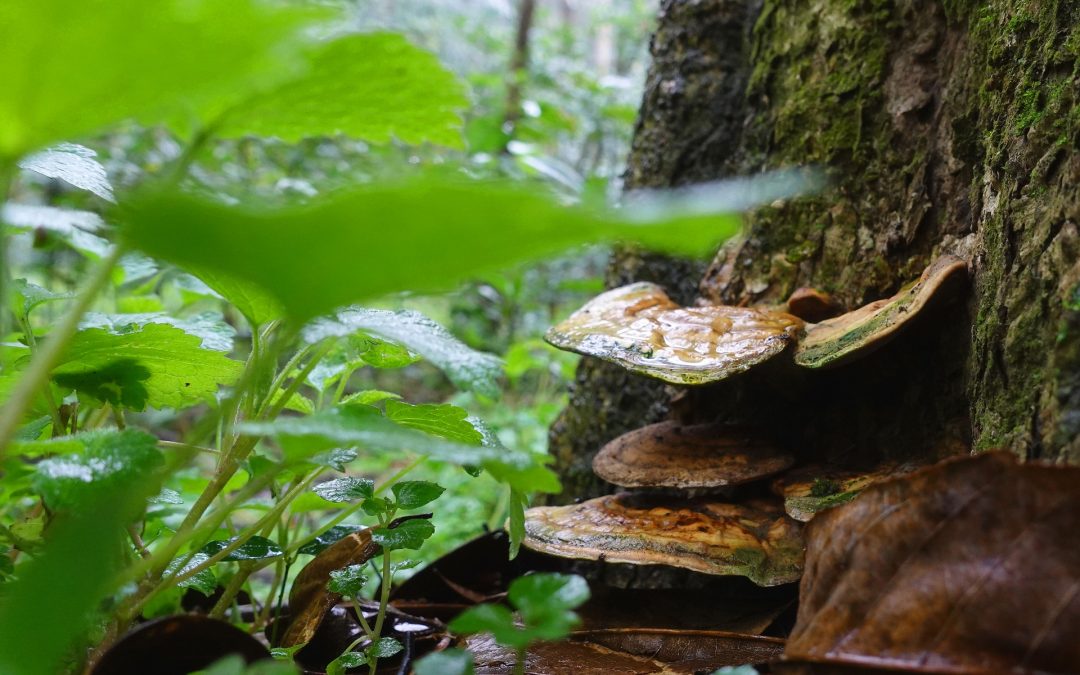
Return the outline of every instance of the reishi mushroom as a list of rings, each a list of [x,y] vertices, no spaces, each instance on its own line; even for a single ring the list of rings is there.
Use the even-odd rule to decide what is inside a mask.
[[[666,500],[656,504],[642,503],[634,496],[625,493],[606,496],[571,505],[550,507],[535,507],[527,511],[525,547],[560,557],[642,565],[668,565],[716,575],[742,575],[763,587],[796,581],[801,576],[803,545],[799,526],[771,502],[742,505],[728,504],[702,499],[670,504]]]
[[[622,487],[708,488],[736,485],[763,478],[786,469],[794,463],[794,457],[776,447],[767,440],[749,430],[714,424],[684,425],[669,421],[647,426],[624,434],[604,446],[593,460],[593,472],[603,480]]]
[[[950,255],[945,255],[936,259],[923,273],[919,279],[889,298],[877,301],[832,319],[807,325],[798,342],[795,353],[795,364],[814,369],[841,365],[884,345],[934,301],[946,299],[966,280],[967,268],[965,261]]]
[[[558,348],[614,362],[632,371],[676,384],[704,384],[721,380],[744,371],[781,353],[794,339],[803,322],[790,314],[762,309],[722,306],[680,307],[656,284],[642,282],[621,287],[601,294],[548,331],[544,339]]]
[[[593,469],[600,478],[625,488],[673,488],[688,492],[681,496],[619,493],[568,506],[536,507],[525,512],[525,547],[560,557],[646,565],[668,565],[716,575],[741,575],[764,587],[799,580],[804,557],[800,520],[807,521],[818,511],[853,498],[860,490],[881,477],[910,469],[891,465],[870,473],[798,473],[777,479],[772,487],[785,501],[725,504],[710,498],[691,499],[688,491],[735,485],[768,477],[792,466],[794,458],[747,431],[715,425],[682,426],[670,421],[632,431],[607,444],[594,458]],[[793,362],[810,370],[844,364],[885,344],[927,307],[950,297],[967,276],[966,262],[949,254],[937,258],[915,282],[891,297],[810,325],[792,314],[767,309],[720,306],[680,307],[655,283],[636,283],[602,293],[548,332],[545,339],[556,347],[616,363],[631,371],[676,384],[705,384],[719,381],[773,358],[798,339]],[[835,310],[830,298],[814,290],[789,300],[789,308],[808,317]]]

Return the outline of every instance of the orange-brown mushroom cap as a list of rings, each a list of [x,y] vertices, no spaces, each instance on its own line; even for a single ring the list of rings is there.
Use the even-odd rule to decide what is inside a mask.
[[[623,494],[606,496],[572,505],[552,507],[534,507],[526,512],[524,545],[531,549],[561,557],[643,565],[668,565],[716,575],[741,575],[762,586],[771,586],[796,581],[800,578],[803,561],[803,543],[799,524],[785,515],[779,507],[771,504],[737,505],[705,500],[682,501],[665,505],[649,504]]]
[[[807,325],[795,352],[795,363],[808,368],[821,368],[842,365],[883,345],[934,301],[950,297],[967,277],[967,267],[965,261],[950,255],[945,255],[937,259],[924,271],[919,280],[889,298],[873,302],[858,309],[820,323]]]
[[[632,371],[677,384],[703,384],[717,381],[741,372],[782,352],[794,338],[803,321],[788,314],[769,310],[726,306],[680,307],[658,285],[642,282],[611,290],[598,296],[549,331],[544,338],[558,348],[614,362]]]
[[[717,424],[683,425],[670,421],[646,426],[622,435],[604,446],[593,460],[593,471],[605,481],[624,487],[706,488],[741,484],[768,476],[790,467],[795,459],[765,439],[746,430]]]

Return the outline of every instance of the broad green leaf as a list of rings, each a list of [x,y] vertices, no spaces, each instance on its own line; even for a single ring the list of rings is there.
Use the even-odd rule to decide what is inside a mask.
[[[260,435],[271,435],[279,438],[287,455],[296,460],[320,451],[336,447],[361,446],[374,450],[393,451],[407,450],[439,460],[464,465],[480,465],[495,477],[524,491],[558,492],[558,480],[551,471],[539,464],[540,459],[528,453],[498,447],[470,446],[439,438],[399,426],[381,416],[375,409],[358,406],[345,406],[323,410],[304,418],[280,418],[272,422],[241,424],[241,433]]]
[[[420,355],[445,372],[455,385],[463,389],[474,389],[492,397],[498,394],[497,379],[501,371],[501,363],[496,357],[471,349],[434,321],[415,311],[395,311],[360,308],[350,308],[338,312],[334,317],[316,320],[303,331],[304,338],[311,343],[333,336],[349,336],[360,332],[372,334],[395,342]]]
[[[362,510],[367,514],[371,516],[379,516],[389,512],[393,509],[393,505],[388,499],[379,497],[375,497],[364,500],[361,506]]]
[[[236,307],[248,320],[253,327],[257,327],[282,316],[283,311],[279,303],[265,291],[250,282],[238,279],[223,271],[200,268],[191,268],[191,273],[209,287]]]
[[[20,566],[17,580],[6,583],[3,600],[0,604],[0,638],[0,672],[24,675],[53,675],[66,670],[62,664],[90,627],[95,611],[115,589],[112,585],[123,561],[123,543],[127,536],[124,528],[133,509],[137,509],[159,486],[153,481],[147,480],[134,484],[117,485],[107,493],[96,493],[76,512],[58,514],[50,525],[43,550],[31,560]]]
[[[568,575],[553,573],[536,573],[520,577],[510,584],[508,591],[508,598],[512,605],[520,611],[527,624],[561,611],[577,608],[590,598],[589,586],[583,577],[576,575]]]
[[[46,206],[36,206],[8,203],[2,206],[2,219],[4,223],[18,230],[45,230],[54,234],[68,245],[86,255],[96,259],[104,257],[110,252],[112,245],[105,239],[95,233],[104,226],[102,219],[94,213]]]
[[[235,107],[216,132],[225,137],[257,136],[278,137],[290,143],[310,137],[341,134],[378,143],[397,139],[414,145],[428,141],[445,146],[462,147],[460,112],[469,105],[461,84],[431,54],[411,45],[400,34],[375,33],[346,36],[318,46],[310,58],[310,69],[305,75],[285,82],[278,87]]]
[[[467,650],[453,648],[438,652],[432,653],[417,661],[414,667],[414,675],[474,675],[474,662],[473,655]]]
[[[341,402],[343,405],[354,404],[369,406],[379,402],[391,399],[401,399],[400,395],[395,393],[379,390],[364,390],[352,394],[344,398]]]
[[[737,216],[680,212],[675,208],[643,208],[641,204],[621,211],[559,206],[549,197],[513,184],[425,178],[396,183],[384,181],[298,207],[274,210],[253,206],[227,206],[187,195],[155,192],[133,200],[124,217],[122,234],[127,242],[151,255],[177,264],[219,270],[256,283],[278,299],[294,320],[306,320],[360,300],[407,289],[418,292],[445,290],[469,278],[560,252],[572,246],[617,238],[634,240],[669,251],[704,254],[737,230]],[[729,205],[745,206],[746,199],[732,197]]]
[[[238,548],[225,556],[221,562],[235,562],[249,560],[258,560],[282,556],[283,552],[276,542],[261,536],[253,536]],[[203,546],[199,551],[212,557],[231,544],[235,540],[231,539],[227,541],[222,540],[212,541]]]
[[[380,527],[372,530],[372,540],[387,551],[398,550],[418,550],[422,546],[424,541],[434,533],[435,529],[434,525],[427,519],[413,519],[398,523],[396,527]]]
[[[28,314],[36,307],[47,302],[66,299],[70,299],[73,295],[69,293],[55,293],[37,285],[30,283],[25,279],[15,279],[11,284],[14,297],[12,309],[19,316]]]
[[[301,554],[316,555],[341,539],[345,536],[353,532],[357,531],[358,527],[339,525],[331,528],[325,532],[319,535],[312,541],[299,548],[297,552]]]
[[[177,505],[184,504],[184,500],[178,491],[166,488],[163,488],[158,495],[149,498],[147,502],[154,504],[162,504]]]
[[[7,74],[0,95],[0,157],[14,158],[52,142],[74,138],[128,118],[151,124],[192,116],[208,119],[245,93],[257,92],[295,74],[304,62],[296,56],[303,43],[296,39],[299,24],[313,14],[258,0],[154,0],[36,0],[0,3],[0,60]]]
[[[173,326],[201,339],[201,346],[205,349],[224,352],[232,351],[236,330],[228,324],[220,314],[213,312],[205,312],[186,319],[178,319],[161,312],[126,314],[107,314],[91,312],[85,315],[80,325],[80,329],[102,328],[114,335],[123,335],[137,332],[148,324],[161,324]]]
[[[392,485],[392,491],[395,496],[398,508],[407,510],[419,508],[437,499],[445,490],[442,486],[428,481],[402,481]]]
[[[395,400],[388,400],[385,404],[387,418],[400,425],[418,430],[450,440],[470,445],[482,445],[483,436],[468,419],[468,414],[465,410],[450,404],[426,404],[414,405]]]
[[[134,332],[117,334],[103,328],[93,328],[77,331],[60,363],[53,371],[53,379],[59,384],[77,389],[81,395],[142,411],[147,405],[157,408],[169,407],[178,409],[212,400],[219,386],[232,384],[239,375],[243,365],[217,352],[204,349],[200,338],[172,325],[151,323]]]
[[[135,484],[140,478],[152,483],[152,477],[165,461],[156,445],[156,438],[140,430],[128,429],[123,431],[90,431],[71,438],[84,446],[81,452],[45,459],[38,464],[33,486],[40,493],[51,510],[78,510],[84,502],[94,495],[110,493],[121,486]]]
[[[400,653],[403,649],[403,645],[394,638],[384,637],[378,640],[365,651],[369,658],[388,658]]]
[[[516,628],[512,612],[505,606],[493,604],[481,604],[467,609],[450,622],[449,627],[452,632],[462,635],[470,635],[480,633],[491,633],[498,643],[515,649],[526,647],[530,641],[524,633]]]
[[[77,144],[65,143],[27,157],[19,162],[19,167],[48,177],[62,180],[77,188],[89,191],[107,201],[115,202],[112,185],[109,181],[105,168],[96,159],[97,153],[91,149]]]
[[[339,594],[347,598],[358,598],[368,580],[364,572],[365,564],[354,564],[341,569],[331,571],[327,587],[331,592]]]
[[[312,488],[313,491],[327,501],[339,503],[348,502],[372,497],[374,493],[374,482],[369,479],[346,477],[324,482]]]
[[[193,588],[207,596],[213,595],[217,588],[217,580],[212,568],[206,568],[179,582],[177,586],[183,588]],[[181,566],[182,558],[174,559],[166,568],[166,576],[186,573],[205,563],[210,557],[209,553],[197,552],[185,563]]]
[[[345,675],[348,669],[362,666],[368,663],[366,654],[351,651],[343,654],[332,661],[327,666],[326,671],[326,675]]]

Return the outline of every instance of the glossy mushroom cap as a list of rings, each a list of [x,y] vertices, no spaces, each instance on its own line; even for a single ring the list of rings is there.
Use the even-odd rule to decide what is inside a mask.
[[[660,286],[650,283],[635,283],[599,295],[547,333],[545,339],[556,347],[616,363],[632,371],[677,384],[703,384],[721,380],[741,372],[782,352],[802,325],[802,320],[785,313],[767,310],[725,306],[681,307],[671,300]]]
[[[707,424],[685,426],[669,421],[643,427],[620,436],[603,447],[593,460],[593,471],[605,481],[624,487],[707,488],[741,484],[765,477],[790,467],[795,460],[792,456],[780,450],[764,439],[745,430],[723,425]]]
[[[667,506],[642,503],[624,494],[603,497],[572,505],[553,507],[535,507],[526,512],[526,547],[560,557],[642,565],[668,565],[716,575],[742,575],[763,587],[798,581],[802,571],[803,547],[800,526],[774,505],[735,505],[703,500],[685,501]]]
[[[919,280],[887,299],[877,301],[832,319],[808,325],[800,338],[795,354],[795,363],[808,368],[821,368],[841,365],[857,358],[885,344],[935,300],[945,299],[952,295],[967,277],[966,262],[948,254],[935,260],[923,273]]]

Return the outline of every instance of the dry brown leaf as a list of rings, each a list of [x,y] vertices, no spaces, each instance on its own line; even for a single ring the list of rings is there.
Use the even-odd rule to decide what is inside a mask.
[[[949,460],[907,476],[874,484],[851,503],[820,513],[807,527],[807,564],[802,583],[798,618],[785,651],[785,660],[842,667],[948,673],[1080,672],[1080,549],[1076,537],[1080,529],[1080,468],[1021,464],[1009,453],[988,453],[976,457]]]
[[[803,550],[799,524],[786,516],[778,506],[767,502],[753,506],[728,504],[702,499],[645,501],[623,493],[565,506],[531,508],[526,513],[526,547],[560,557],[646,565],[659,564],[685,568],[708,574],[745,576],[759,585],[770,586],[797,581],[801,573]]]
[[[593,460],[593,471],[605,481],[624,487],[706,488],[741,484],[771,475],[789,467],[795,461],[791,455],[777,448],[765,439],[746,430],[723,425],[705,424],[684,426],[671,421],[654,424],[623,434],[603,447]]]
[[[884,345],[901,329],[934,301],[950,298],[967,278],[967,264],[955,256],[945,255],[934,260],[917,281],[889,298],[873,302],[858,309],[820,323],[807,325],[795,352],[795,363],[808,368],[821,368],[841,365]]]
[[[720,380],[744,371],[784,351],[802,325],[802,321],[788,314],[769,310],[725,306],[679,307],[658,285],[642,282],[611,290],[598,296],[549,331],[544,338],[556,347],[613,362],[635,372],[678,384],[703,384]]]
[[[364,529],[348,535],[316,555],[299,573],[295,579],[289,595],[289,605],[292,618],[279,646],[289,647],[308,642],[313,638],[320,624],[330,608],[341,600],[341,596],[330,591],[327,586],[331,578],[330,572],[355,564],[363,564],[379,553],[380,547],[372,541],[370,529]]]

